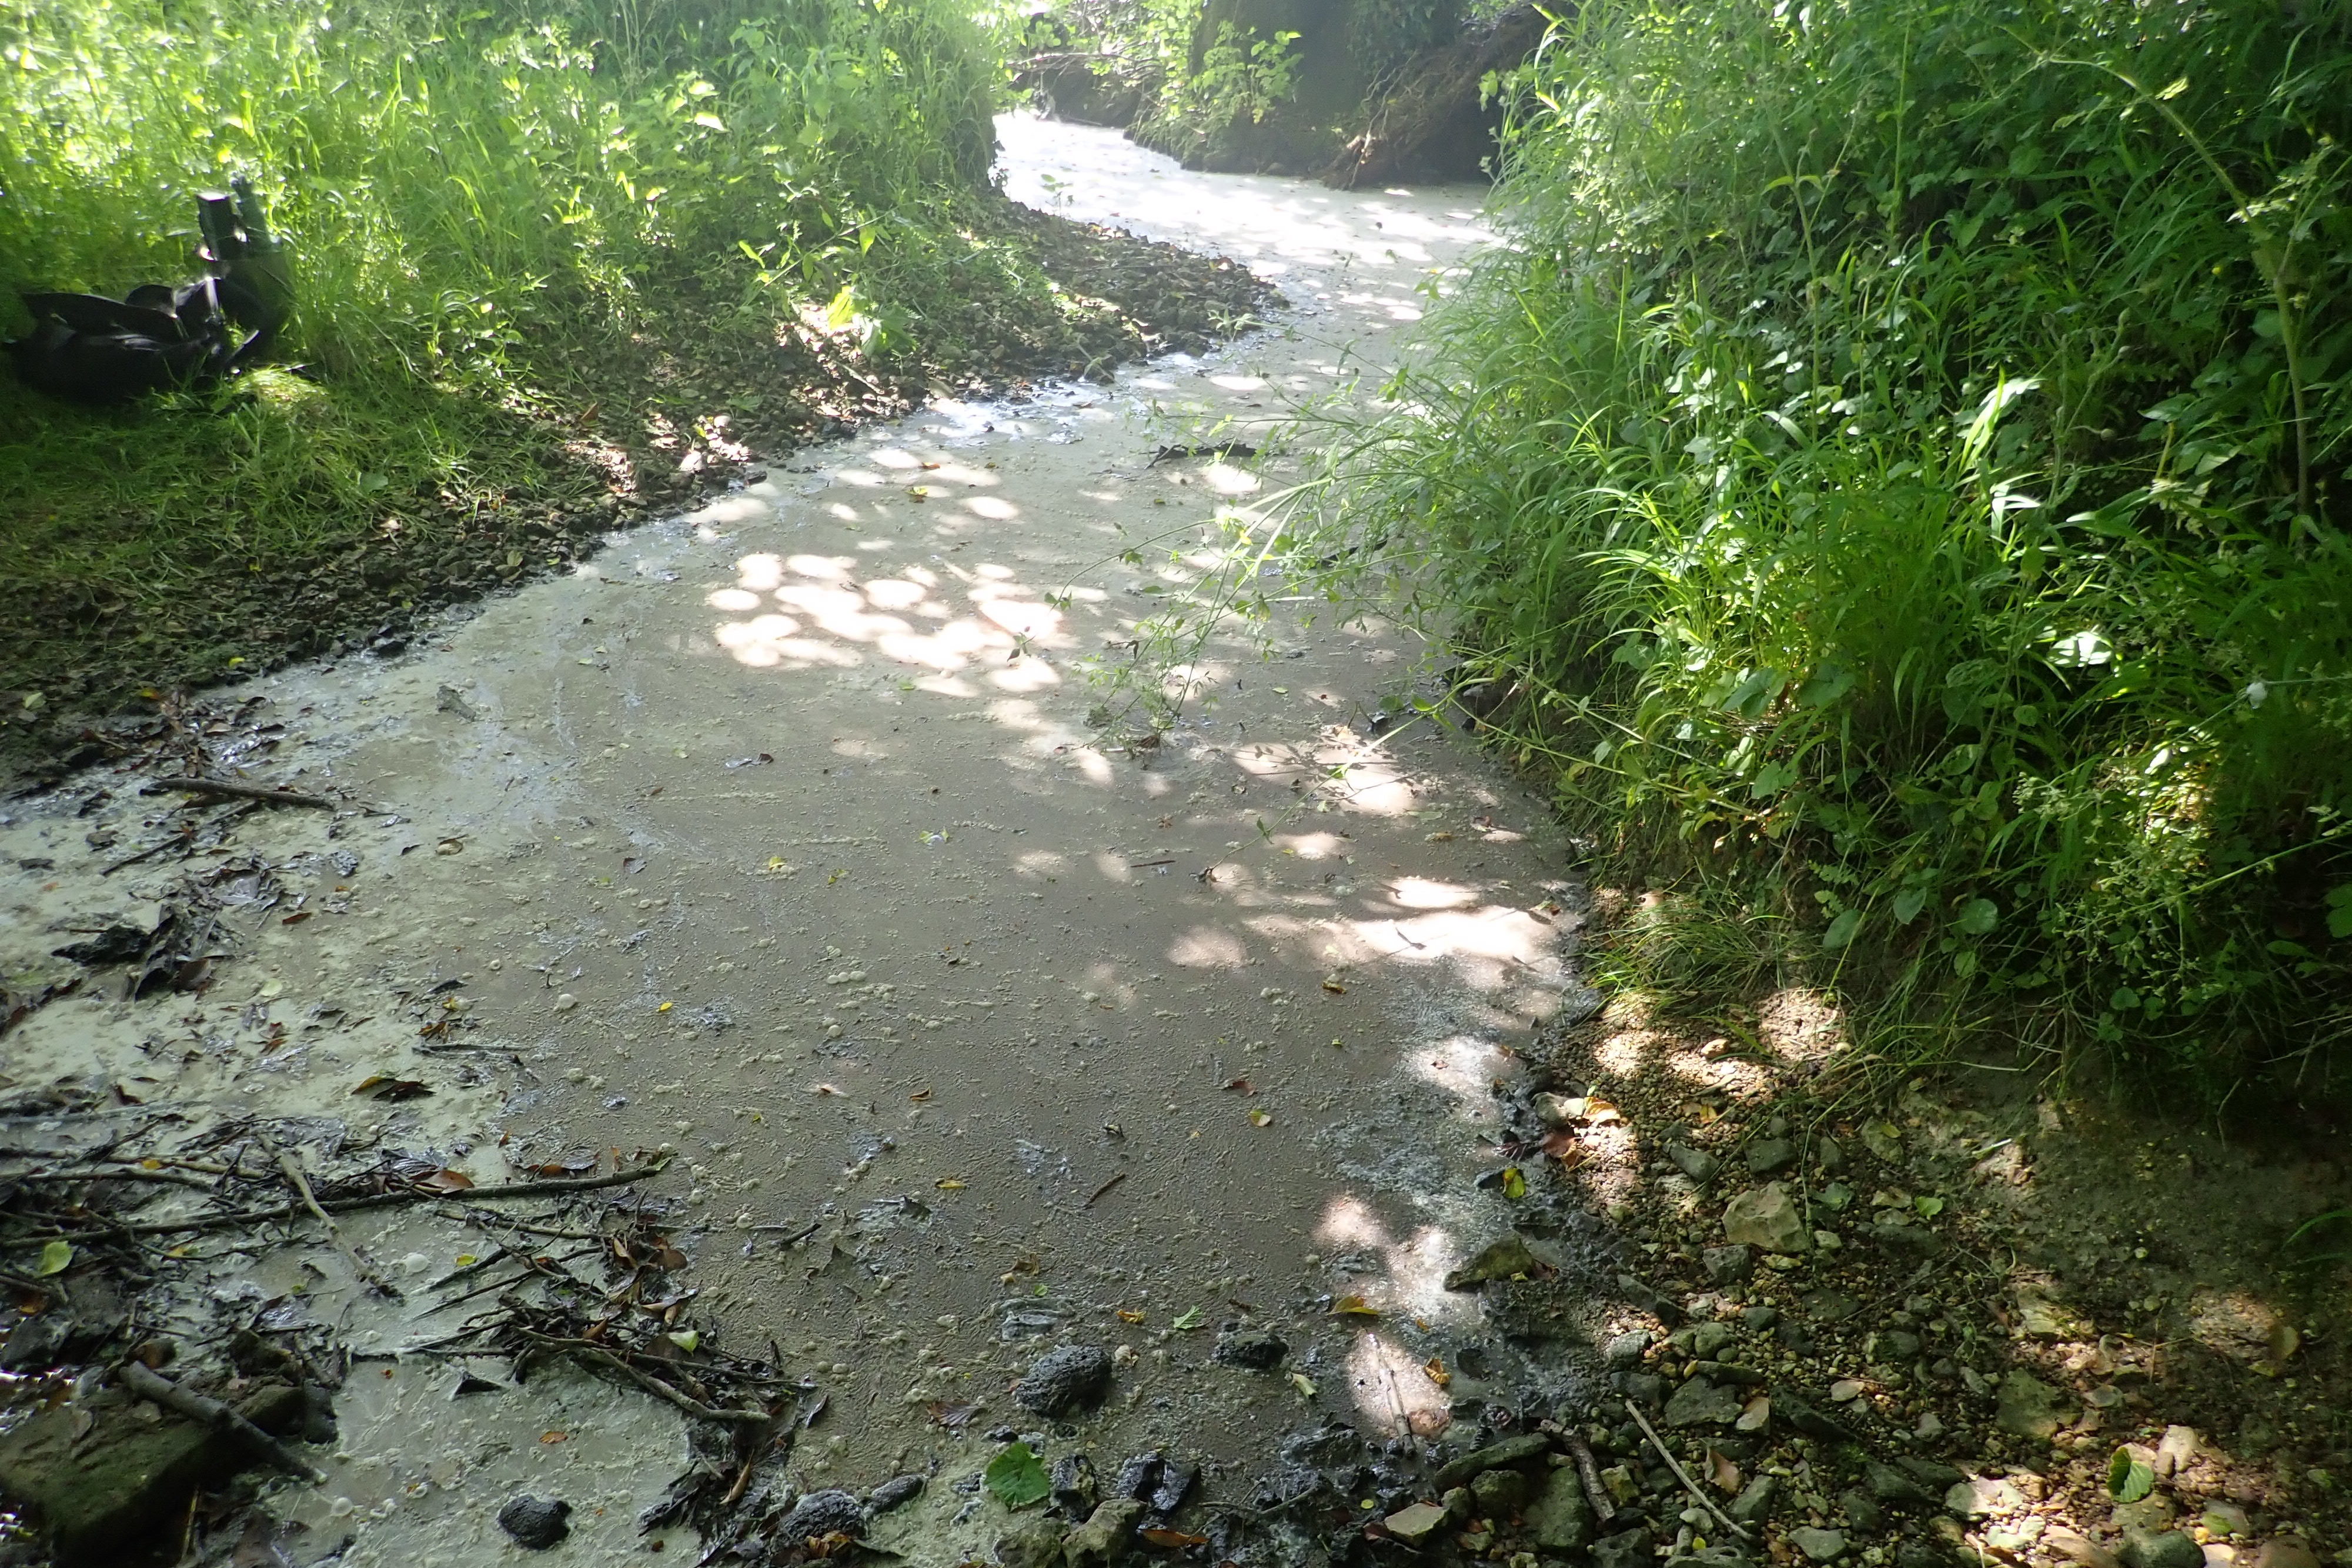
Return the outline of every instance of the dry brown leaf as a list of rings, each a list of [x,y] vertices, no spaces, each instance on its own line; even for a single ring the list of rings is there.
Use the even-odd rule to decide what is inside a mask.
[[[1452,1375],[1439,1357],[1433,1357],[1422,1368],[1438,1388],[1444,1389],[1450,1385]]]
[[[1738,1494],[1745,1482],[1739,1467],[1726,1456],[1710,1446],[1706,1451],[1706,1460],[1710,1479],[1718,1489],[1727,1494]]]
[[[1140,1531],[1139,1538],[1147,1544],[1158,1548],[1171,1550],[1208,1544],[1208,1537],[1168,1528],[1152,1528]]]
[[[453,1168],[443,1168],[431,1173],[413,1184],[422,1190],[441,1193],[451,1193],[470,1189],[475,1184],[471,1177],[463,1172]]]

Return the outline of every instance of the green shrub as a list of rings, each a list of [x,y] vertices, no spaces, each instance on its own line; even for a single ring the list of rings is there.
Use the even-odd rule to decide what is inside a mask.
[[[1501,246],[1485,254],[1439,315],[1436,361],[1395,387],[1411,410],[1366,434],[1287,532],[1293,564],[1334,593],[1391,590],[1464,654],[1463,676],[1509,691],[1493,723],[1606,850],[1788,929],[1889,1030],[1967,1017],[2066,1050],[2225,1076],[2291,1056],[2316,1067],[2346,1033],[2352,885],[2352,567],[2345,476],[2352,430],[2352,6],[2032,0],[1611,2],[1584,7],[1520,83]]]

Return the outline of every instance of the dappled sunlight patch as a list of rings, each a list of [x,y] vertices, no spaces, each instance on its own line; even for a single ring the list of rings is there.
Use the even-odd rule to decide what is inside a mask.
[[[1474,1122],[1495,1121],[1494,1086],[1510,1073],[1511,1055],[1495,1042],[1469,1035],[1455,1036],[1407,1048],[1403,1062],[1412,1076],[1455,1097],[1458,1115]]]
[[[1351,1397],[1360,1414],[1391,1437],[1417,1436],[1429,1438],[1442,1435],[1452,1423],[1448,1396],[1418,1356],[1379,1333],[1369,1332],[1360,1334],[1349,1354],[1348,1365]]]
[[[1247,963],[1249,956],[1241,936],[1228,927],[1198,925],[1180,935],[1168,950],[1169,962],[1189,968],[1235,968]]]

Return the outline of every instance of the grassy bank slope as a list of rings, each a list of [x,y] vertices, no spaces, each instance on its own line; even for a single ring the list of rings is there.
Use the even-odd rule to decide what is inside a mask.
[[[925,385],[1083,370],[1150,346],[1182,346],[1255,301],[1247,277],[1010,207],[987,184],[1001,66],[992,45],[952,0],[720,0],[614,8],[559,0],[237,0],[0,1],[0,337],[24,329],[20,288],[122,289],[193,276],[194,193],[248,174],[294,250],[299,315],[277,367],[223,388],[94,411],[27,393],[0,371],[0,755],[70,756],[77,714],[398,631],[415,612],[560,565],[616,521],[682,494],[681,464],[709,478],[749,444],[768,451],[920,395]]]
[[[1586,5],[1537,68],[1506,192],[1509,236],[1443,316],[1444,368],[1402,389],[1416,405],[1350,456],[1344,503],[1293,537],[1303,564],[1361,545],[1464,653],[1474,697],[1518,757],[1549,775],[1612,869],[1662,889],[1619,944],[1633,975],[1683,997],[1802,974],[1833,979],[1890,1051],[1925,1049],[1988,1025],[2037,1045],[2225,1077],[2264,1063],[2312,1086],[2345,1036],[2352,917],[2352,573],[2345,473],[2352,434],[2352,6],[1999,0],[1667,5]]]

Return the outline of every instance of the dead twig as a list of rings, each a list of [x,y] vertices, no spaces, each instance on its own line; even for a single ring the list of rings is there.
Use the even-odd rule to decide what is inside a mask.
[[[1743,1543],[1751,1540],[1748,1531],[1725,1513],[1688,1474],[1671,1452],[1635,1403],[1629,1398],[1623,1402],[1625,1407],[1672,1472],[1696,1501]]]
[[[290,805],[334,810],[341,809],[341,803],[328,797],[235,780],[192,777],[158,779],[148,788],[152,790],[179,792],[278,805]]]
[[[1572,1434],[1563,1433],[1562,1440],[1571,1458],[1589,1502],[1598,1521],[1604,1525],[1613,1519],[1616,1510],[1615,1505],[1601,1478],[1595,1456],[1582,1438]]]
[[[113,1227],[103,1230],[33,1235],[25,1239],[35,1241],[92,1239],[106,1236],[203,1232],[297,1218],[311,1210],[299,1203],[278,1207]],[[641,1180],[666,1168],[666,1156],[648,1165],[596,1177],[565,1178],[474,1187],[464,1191],[465,1201],[555,1195],[599,1188]],[[331,1214],[341,1214],[415,1202],[446,1200],[454,1195],[408,1186],[377,1194],[320,1200],[318,1207]],[[546,1231],[550,1235],[568,1235],[572,1233]]]
[[[588,1364],[619,1375],[633,1385],[698,1418],[731,1425],[767,1426],[778,1418],[774,1414],[709,1406],[695,1399],[605,1350],[583,1341],[549,1336],[518,1325],[513,1331],[525,1339],[550,1351],[576,1357]]]
[[[314,1482],[324,1482],[326,1476],[234,1409],[221,1402],[192,1392],[159,1375],[137,1360],[128,1360],[118,1370],[119,1378],[129,1392],[215,1430],[235,1436],[278,1469]]]
[[[299,1161],[293,1155],[274,1146],[257,1128],[254,1136],[265,1152],[270,1155],[294,1187],[304,1207],[325,1226],[331,1243],[341,1253],[357,1276],[377,1292],[395,1301],[404,1299],[400,1291],[346,1239],[332,1217],[321,1207]]]
[[[1129,1173],[1121,1171],[1112,1176],[1093,1190],[1081,1207],[1090,1209],[1097,1201],[1126,1180]]]

